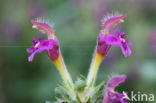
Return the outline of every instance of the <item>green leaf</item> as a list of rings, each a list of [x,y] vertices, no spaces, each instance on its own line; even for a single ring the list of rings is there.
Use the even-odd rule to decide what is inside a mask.
[[[68,92],[70,91],[68,87],[62,82],[61,81],[59,86],[62,87]]]
[[[104,80],[103,82],[101,82],[98,86],[94,88],[94,92],[96,93],[104,84]]]
[[[92,87],[94,82],[94,77],[89,85],[89,89],[90,88]]]
[[[67,81],[70,88],[73,88],[70,82],[68,81],[70,80]]]
[[[87,102],[87,103],[91,103],[91,99],[90,96]]]
[[[85,76],[81,75],[80,74],[80,79],[86,81],[86,80]]]
[[[71,101],[70,98],[66,96],[62,96],[64,100],[68,103],[72,102]]]
[[[81,103],[81,101],[77,93],[76,98],[76,99],[78,103]]]
[[[65,95],[67,95],[65,90],[63,89],[65,88],[60,87],[56,87],[55,89],[55,93],[57,97],[61,97]]]
[[[99,99],[99,101],[98,99],[96,103],[102,103],[102,99]]]
[[[98,92],[97,92],[93,98],[92,97],[92,101],[96,100],[97,98],[103,96],[103,90]]]

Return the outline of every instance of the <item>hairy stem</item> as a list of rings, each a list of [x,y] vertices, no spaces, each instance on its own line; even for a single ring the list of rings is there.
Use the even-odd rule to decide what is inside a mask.
[[[54,63],[58,69],[62,78],[67,86],[70,87],[70,85],[73,87],[73,82],[71,77],[64,63],[64,61],[61,54],[59,54],[58,58],[55,60],[53,60]],[[69,84],[69,83],[70,83],[71,84]]]
[[[96,50],[93,56],[92,63],[91,64],[87,78],[87,86],[91,87],[90,86],[92,87],[94,85],[96,77],[98,70],[99,67],[102,60],[104,56],[97,52],[97,50]]]

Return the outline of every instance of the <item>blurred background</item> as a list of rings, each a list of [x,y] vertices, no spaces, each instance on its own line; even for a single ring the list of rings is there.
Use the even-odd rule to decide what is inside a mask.
[[[121,26],[121,30],[126,32],[127,39],[132,41],[132,56],[125,58],[123,55],[119,47],[113,46],[101,64],[97,79],[97,83],[103,80],[108,80],[108,76],[112,74],[126,74],[128,77],[125,83],[121,84],[117,89],[119,91],[127,91],[129,92],[134,91],[136,94],[139,90],[143,94],[152,94],[156,96],[156,18],[156,0],[0,0],[0,103],[43,103],[47,100],[51,101],[56,100],[54,92],[54,89],[61,80],[60,76],[55,66],[51,62],[45,52],[36,55],[33,62],[28,62],[27,58],[29,55],[25,50],[32,45],[31,39],[34,37],[45,36],[36,30],[32,28],[31,20],[37,17],[45,17],[54,24],[54,29],[59,40],[61,49],[66,65],[74,80],[81,74],[85,76],[87,75],[88,70],[96,44],[97,37],[102,27],[101,24],[101,20],[104,15],[113,11],[117,11],[127,15],[126,21]],[[151,102],[141,102],[144,103],[153,103]],[[129,103],[135,103],[134,101]]]

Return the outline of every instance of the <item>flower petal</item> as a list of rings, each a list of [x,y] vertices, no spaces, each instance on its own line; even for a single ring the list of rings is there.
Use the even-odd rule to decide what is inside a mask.
[[[34,49],[32,46],[31,48],[27,48],[27,52],[29,53],[33,53]]]
[[[126,40],[127,45],[132,45],[132,42],[128,40]]]
[[[34,53],[33,53],[28,57],[28,61],[31,62],[33,60],[34,56],[36,53],[35,51]]]
[[[53,48],[53,40],[51,39],[47,40],[43,40],[39,45],[37,48],[37,53],[41,52],[45,50],[48,50]]]
[[[53,60],[57,59],[59,55],[59,43],[57,39],[54,39],[52,43],[53,44],[53,48],[48,50],[47,53],[50,59]]]
[[[121,93],[117,92],[113,92],[108,90],[105,92],[104,98],[102,103],[128,103],[126,99],[124,97],[125,95]]]
[[[32,38],[32,42],[35,44],[38,42],[35,38]]]
[[[40,20],[38,19],[37,21],[33,20],[31,21],[33,25],[33,28],[35,28],[39,30],[41,32],[47,34],[48,37],[51,37],[51,35],[54,35],[54,31],[50,25],[42,20]]]
[[[121,23],[124,18],[125,20],[126,16],[127,15],[123,15],[115,16],[112,14],[114,16],[109,16],[109,14],[107,18],[107,16],[103,19],[103,23],[104,27],[109,26],[107,25],[112,25],[112,26],[117,23]]]
[[[110,47],[111,46],[107,44],[104,37],[106,36],[102,34],[100,34],[98,38],[98,44],[97,49],[98,53],[103,54],[101,55],[106,55]]]
[[[120,76],[116,76],[112,78],[111,77],[111,81],[110,79],[107,85],[107,88],[111,89],[109,90],[114,90],[116,86],[117,86],[125,81],[126,77],[126,75],[122,75]]]
[[[131,50],[128,46],[128,44],[131,44],[129,41],[127,45],[127,42],[123,42],[121,48],[121,49],[123,53],[125,57],[126,55],[126,57],[131,55]]]
[[[117,36],[109,34],[106,34],[104,38],[105,38],[106,43],[110,45],[115,45],[120,46],[121,45],[121,41]]]
[[[49,50],[53,48],[53,42],[54,40],[51,39],[43,40],[40,36],[39,41],[36,40],[36,39],[33,39],[34,44],[32,46],[31,48],[27,48],[27,51],[28,53],[33,53],[28,57],[28,61],[32,61],[33,60],[33,58],[36,53],[39,53],[45,50]],[[35,41],[34,41],[35,40]]]
[[[117,14],[113,15],[114,14],[109,14],[105,16],[102,21],[103,21],[103,26],[104,26],[103,30],[103,34],[106,34],[110,32],[111,28],[113,28],[117,26],[118,24],[123,22],[126,17],[126,15],[121,15]]]

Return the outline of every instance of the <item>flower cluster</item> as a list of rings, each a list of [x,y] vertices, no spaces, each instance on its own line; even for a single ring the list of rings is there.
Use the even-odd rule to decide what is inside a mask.
[[[114,34],[111,33],[112,28],[116,27],[119,24],[123,22],[126,17],[126,15],[110,15],[103,18],[103,28],[100,32],[97,43],[96,49],[93,55],[93,57],[89,71],[87,78],[80,76],[80,78],[74,83],[64,63],[64,62],[59,46],[59,40],[56,38],[55,33],[51,25],[44,21],[39,19],[35,20],[32,21],[33,27],[34,28],[47,35],[47,39],[45,40],[41,37],[40,36],[37,42],[37,40],[33,38],[32,41],[33,41],[33,45],[29,48],[28,47],[27,52],[32,54],[28,57],[28,61],[32,61],[34,57],[34,55],[43,51],[47,51],[46,52],[51,61],[55,64],[58,69],[63,80],[63,81],[55,90],[57,96],[57,103],[93,103],[98,101],[98,99],[101,100],[101,103],[127,103],[127,101],[125,97],[128,93],[120,93],[114,90],[116,86],[120,85],[119,84],[124,82],[126,78],[126,75],[116,76],[112,77],[108,82],[105,90],[100,89],[104,87],[104,82],[101,82],[99,85],[95,86],[95,83],[98,70],[99,66],[103,59],[107,54],[112,45],[118,46],[121,47],[122,53],[123,51],[124,56],[130,56],[131,52],[130,48],[129,47],[132,43],[126,39],[125,36],[125,32],[121,32],[119,31]]]

